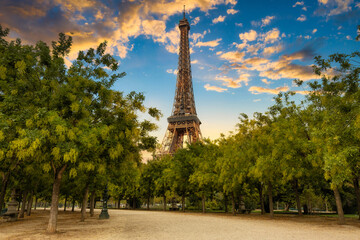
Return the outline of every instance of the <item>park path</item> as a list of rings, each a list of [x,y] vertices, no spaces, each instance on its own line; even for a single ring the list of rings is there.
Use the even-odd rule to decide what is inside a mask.
[[[49,235],[45,234],[46,223],[47,219],[45,213],[41,211],[35,212],[34,216],[11,224],[7,223],[0,223],[0,239],[119,239],[155,239],[194,239],[198,240],[225,239],[254,239],[258,240],[269,239],[305,239],[328,240],[337,239],[356,240],[360,239],[360,228],[358,224],[347,225],[339,226],[333,221],[320,222],[315,220],[296,221],[285,219],[279,219],[271,220],[266,217],[241,215],[233,217],[229,215],[170,212],[151,211],[109,210],[110,220],[99,220],[95,217],[86,219],[84,223],[79,222],[80,217],[79,213],[60,213],[58,227],[59,233],[55,235]]]

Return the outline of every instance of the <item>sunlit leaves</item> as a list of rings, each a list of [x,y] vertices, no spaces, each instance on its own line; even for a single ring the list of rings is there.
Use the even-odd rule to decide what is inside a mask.
[[[22,60],[17,62],[16,61],[15,67],[17,70],[17,71],[20,75],[24,74],[26,66],[25,62]]]
[[[109,151],[109,156],[111,159],[115,159],[119,157],[123,150],[123,146],[122,148],[121,144],[118,143],[116,146],[117,147],[110,148]]]
[[[65,163],[69,162],[74,163],[77,161],[78,153],[75,149],[70,149],[70,151],[65,153],[63,157]]]

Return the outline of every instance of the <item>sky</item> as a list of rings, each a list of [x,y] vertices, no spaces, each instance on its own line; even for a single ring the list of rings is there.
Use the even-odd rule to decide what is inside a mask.
[[[306,93],[306,87],[295,87],[293,79],[312,81],[320,78],[311,71],[315,56],[320,55],[325,57],[333,53],[350,53],[360,48],[360,42],[355,41],[357,27],[360,23],[360,1],[348,0],[257,0],[253,1],[243,0],[177,0],[173,1],[159,0],[140,1],[134,0],[123,1],[106,0],[0,0],[0,25],[10,28],[10,38],[20,37],[24,43],[33,44],[40,40],[50,43],[57,39],[58,33],[63,32],[73,37],[72,50],[66,60],[67,67],[76,58],[78,51],[94,47],[105,40],[109,43],[107,52],[113,54],[120,63],[120,70],[128,74],[114,85],[114,89],[128,93],[132,91],[143,92],[146,98],[146,106],[159,108],[164,115],[158,123],[159,129],[153,133],[161,143],[167,127],[167,119],[171,114],[175,90],[178,56],[179,34],[178,23],[182,17],[183,5],[186,5],[186,17],[191,24],[190,35],[193,86],[198,116],[202,123],[201,128],[203,137],[214,139],[235,130],[240,113],[245,113],[250,116],[255,112],[264,112],[274,103],[273,98],[277,93],[290,90],[296,92],[296,99],[302,99]]]

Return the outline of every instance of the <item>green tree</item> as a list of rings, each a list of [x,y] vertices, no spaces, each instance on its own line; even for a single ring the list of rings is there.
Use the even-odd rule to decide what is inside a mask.
[[[181,197],[181,201],[182,211],[185,212],[185,198],[193,191],[193,187],[190,182],[190,176],[193,174],[194,170],[192,158],[191,146],[190,148],[186,148],[180,149],[175,153],[171,161],[170,166],[170,178],[172,191]]]
[[[218,150],[218,146],[212,142],[208,139],[206,139],[201,142],[196,142],[190,145],[189,148],[191,153],[191,157],[193,161],[194,171],[189,179],[190,183],[196,186],[195,190],[197,194],[201,197],[202,203],[202,212],[205,213],[206,211],[206,197],[211,194],[217,189],[218,183],[217,178],[218,174],[215,170],[216,161],[220,152]]]
[[[359,139],[356,135],[358,128],[356,124],[356,119],[359,114],[359,102],[360,98],[359,83],[359,77],[360,69],[357,65],[360,55],[359,51],[351,54],[335,54],[331,55],[326,60],[320,57],[315,58],[316,65],[314,68],[315,72],[322,77],[321,82],[316,81],[308,84],[312,90],[307,99],[310,111],[316,113],[314,123],[313,140],[319,149],[315,155],[322,162],[322,166],[324,170],[325,178],[329,180],[335,197],[340,224],[346,223],[345,222],[340,192],[344,183],[354,180],[354,187],[358,192],[359,166],[358,162],[359,152]],[[303,83],[298,81],[300,85]]]

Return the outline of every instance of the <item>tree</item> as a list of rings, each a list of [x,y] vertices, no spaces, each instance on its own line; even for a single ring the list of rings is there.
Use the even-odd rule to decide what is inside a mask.
[[[123,77],[126,73],[116,73],[118,69],[118,63],[111,55],[105,54],[106,42],[99,45],[97,49],[89,49],[86,53],[80,51],[77,59],[68,70],[64,64],[64,56],[69,53],[72,42],[71,37],[67,37],[63,34],[59,34],[59,40],[52,43],[52,52],[44,42],[38,42],[35,47],[21,44],[20,39],[9,43],[3,38],[8,34],[8,30],[0,28],[0,50],[1,54],[0,71],[1,86],[0,97],[0,152],[1,170],[4,174],[0,202],[2,207],[7,183],[10,173],[20,164],[27,166],[34,164],[41,166],[44,171],[48,172],[52,169],[53,181],[52,200],[48,228],[48,233],[54,233],[56,229],[60,187],[64,173],[68,170],[70,178],[74,178],[79,174],[86,173],[92,176],[84,180],[86,190],[97,174],[105,174],[111,178],[122,163],[128,161],[138,164],[140,157],[139,150],[152,148],[157,140],[153,137],[149,136],[148,132],[155,129],[156,125],[148,121],[138,122],[137,111],[148,111],[149,115],[158,119],[161,113],[156,108],[147,108],[143,106],[144,98],[143,94],[132,92],[125,97],[121,92],[111,90],[112,86],[117,79]]]
[[[206,209],[205,202],[206,204],[206,197],[210,194],[216,189],[217,183],[217,174],[215,170],[216,159],[217,159],[219,153],[217,145],[212,142],[208,139],[206,139],[201,142],[195,142],[189,146],[191,154],[191,157],[193,161],[194,171],[189,180],[195,186],[196,186],[195,190],[196,192],[202,200],[202,212],[205,213]]]
[[[180,149],[175,153],[173,158],[170,164],[170,174],[169,172],[170,177],[172,192],[176,193],[179,196],[181,196],[181,201],[182,211],[185,212],[185,199],[190,193],[194,189],[190,182],[190,176],[193,174],[194,170],[192,158],[191,146],[190,148],[186,148]]]
[[[313,135],[314,143],[322,150],[313,155],[322,161],[325,178],[330,181],[331,187],[334,193],[340,225],[345,223],[340,192],[344,183],[354,179],[354,187],[358,189],[359,169],[358,161],[359,153],[359,139],[356,135],[359,129],[356,123],[357,116],[359,116],[359,102],[360,98],[359,83],[359,79],[360,67],[356,66],[357,60],[360,56],[360,52],[355,52],[351,54],[333,54],[326,60],[319,56],[315,58],[316,66],[314,66],[315,73],[322,77],[321,82],[315,81],[308,84],[312,90],[307,98],[309,108],[312,112],[316,113],[315,117]],[[297,84],[302,85],[301,80]]]

